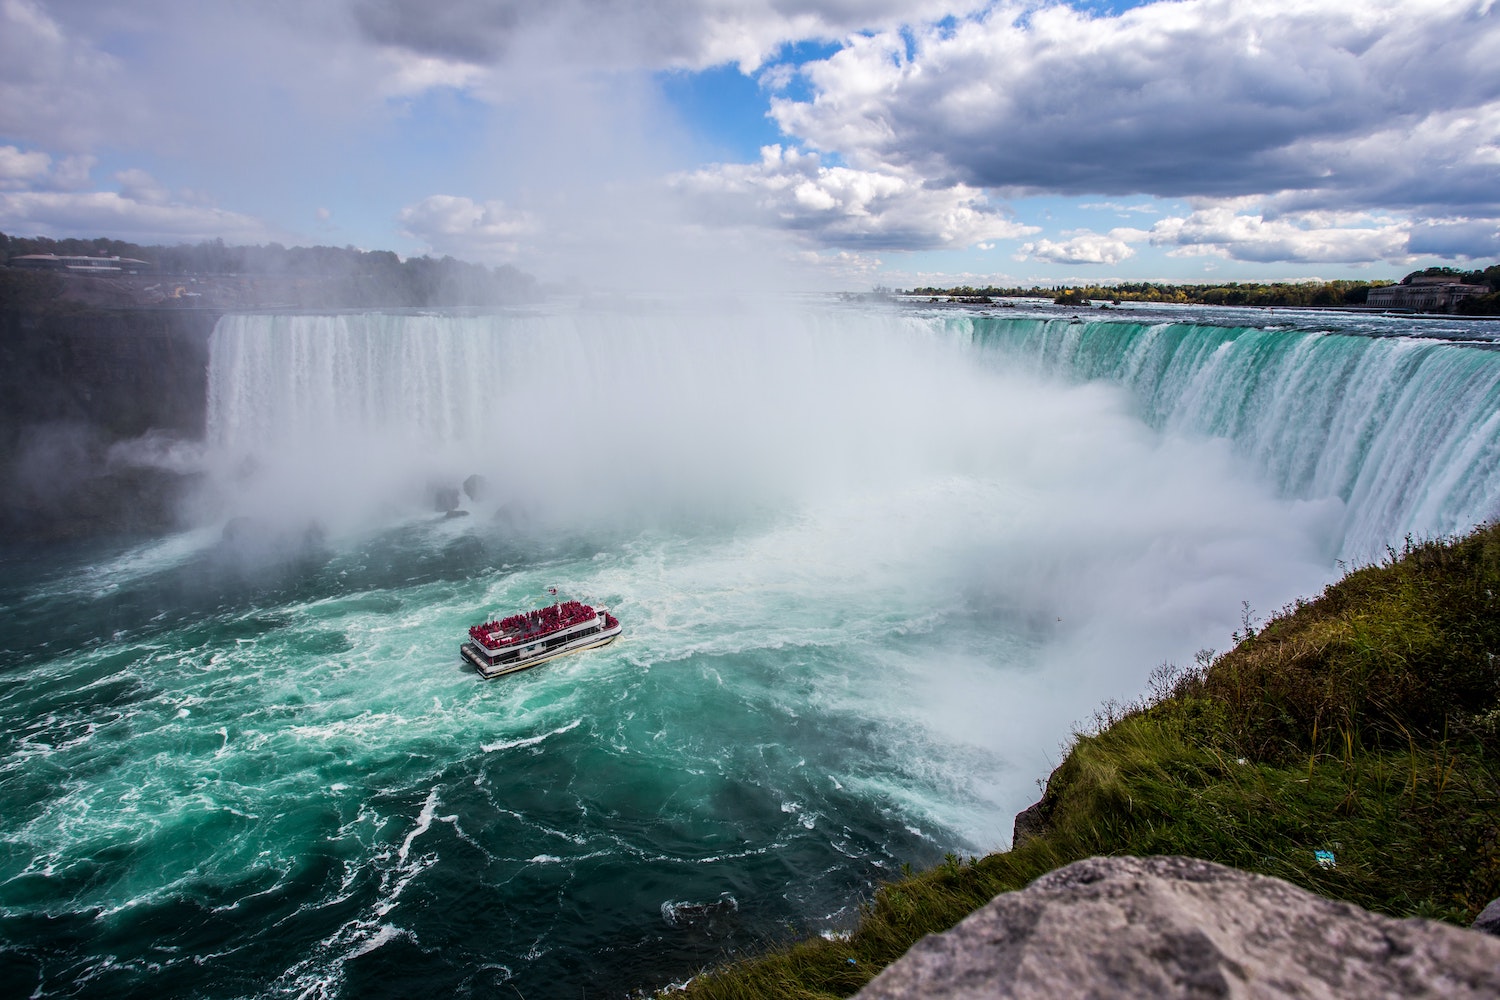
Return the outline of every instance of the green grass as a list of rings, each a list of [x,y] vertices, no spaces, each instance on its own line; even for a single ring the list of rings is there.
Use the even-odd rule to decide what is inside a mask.
[[[1056,867],[1093,855],[1189,855],[1285,879],[1321,894],[1395,916],[1422,916],[1466,924],[1500,891],[1500,569],[1500,527],[1491,526],[1460,540],[1411,544],[1381,565],[1355,570],[1311,602],[1297,602],[1257,630],[1248,615],[1236,648],[1220,656],[1205,654],[1193,668],[1158,670],[1151,696],[1132,706],[1106,706],[1089,732],[1079,733],[1048,785],[1049,831],[1009,852],[947,863],[880,887],[848,939],[795,943],[707,971],[687,986],[691,998],[825,998],[850,996],[925,934],[947,929],[999,892],[1016,890]],[[1319,867],[1314,851],[1333,851],[1336,868]]]

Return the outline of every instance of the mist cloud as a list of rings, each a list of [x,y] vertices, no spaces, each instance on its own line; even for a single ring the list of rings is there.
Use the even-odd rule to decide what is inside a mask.
[[[764,148],[757,164],[721,164],[674,178],[674,187],[691,199],[699,217],[730,225],[753,225],[796,232],[823,246],[909,250],[970,246],[986,240],[1007,239],[1034,233],[1037,228],[1019,224],[987,200],[982,191],[965,185],[931,186],[909,173],[824,166],[817,155],[775,145]]]
[[[403,232],[439,253],[474,260],[493,261],[514,259],[520,251],[522,239],[536,231],[537,224],[529,214],[508,209],[500,200],[480,203],[465,197],[446,195],[432,195],[402,210],[399,217]]]

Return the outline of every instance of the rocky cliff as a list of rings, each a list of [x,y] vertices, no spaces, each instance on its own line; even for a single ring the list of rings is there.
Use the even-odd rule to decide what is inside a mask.
[[[187,473],[179,460],[182,442],[200,441],[204,428],[209,340],[219,314],[209,309],[97,309],[62,301],[39,303],[0,300],[0,541],[50,540],[99,534],[155,531],[171,525]]]

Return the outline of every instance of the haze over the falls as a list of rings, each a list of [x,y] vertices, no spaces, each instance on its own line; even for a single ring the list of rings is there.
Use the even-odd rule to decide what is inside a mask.
[[[1099,324],[739,301],[727,309],[678,304],[569,309],[501,316],[355,315],[227,317],[214,337],[209,435],[231,513],[328,526],[337,540],[398,520],[431,518],[433,492],[482,475],[483,493],[460,501],[474,516],[444,529],[468,537],[566,537],[603,551],[649,537],[672,548],[673,568],[610,581],[650,621],[685,615],[673,626],[729,635],[791,620],[835,645],[866,617],[927,634],[935,657],[900,673],[890,695],[859,698],[863,714],[894,713],[958,755],[983,752],[986,766],[955,765],[954,779],[974,795],[939,809],[941,822],[973,846],[998,843],[1058,741],[1103,698],[1134,696],[1153,665],[1226,642],[1248,606],[1264,614],[1334,576],[1336,560],[1371,559],[1406,535],[1460,530],[1485,518],[1496,472],[1493,412],[1500,370],[1490,353],[1441,343],[1149,322]],[[952,643],[955,621],[975,630],[971,641]]]
[[[1494,514],[1500,352],[1406,333],[1391,320],[1335,320],[1341,330],[1232,327],[1212,313],[1140,313],[1087,324],[1050,308],[996,314],[744,301],[452,314],[245,315],[225,317],[213,337],[198,528],[156,542],[17,567],[0,636],[17,665],[0,676],[0,837],[0,923],[28,946],[0,954],[19,980],[81,995],[361,995],[621,992],[686,976],[728,949],[847,927],[862,894],[901,868],[1002,845],[1071,728],[1105,699],[1137,696],[1155,665],[1228,643],[1247,603],[1261,617],[1407,535],[1461,530]],[[606,604],[626,628],[617,644],[489,683],[460,667],[456,648],[470,623],[552,599],[549,590]]]

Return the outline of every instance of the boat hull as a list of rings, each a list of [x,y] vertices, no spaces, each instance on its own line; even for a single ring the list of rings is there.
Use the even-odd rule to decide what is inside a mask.
[[[461,656],[474,667],[479,674],[488,679],[522,671],[568,654],[597,648],[610,644],[618,638],[622,630],[621,624],[617,621],[613,626],[574,637],[552,649],[543,649],[527,656],[509,658],[487,654],[477,643],[470,641],[463,643],[460,648]]]

